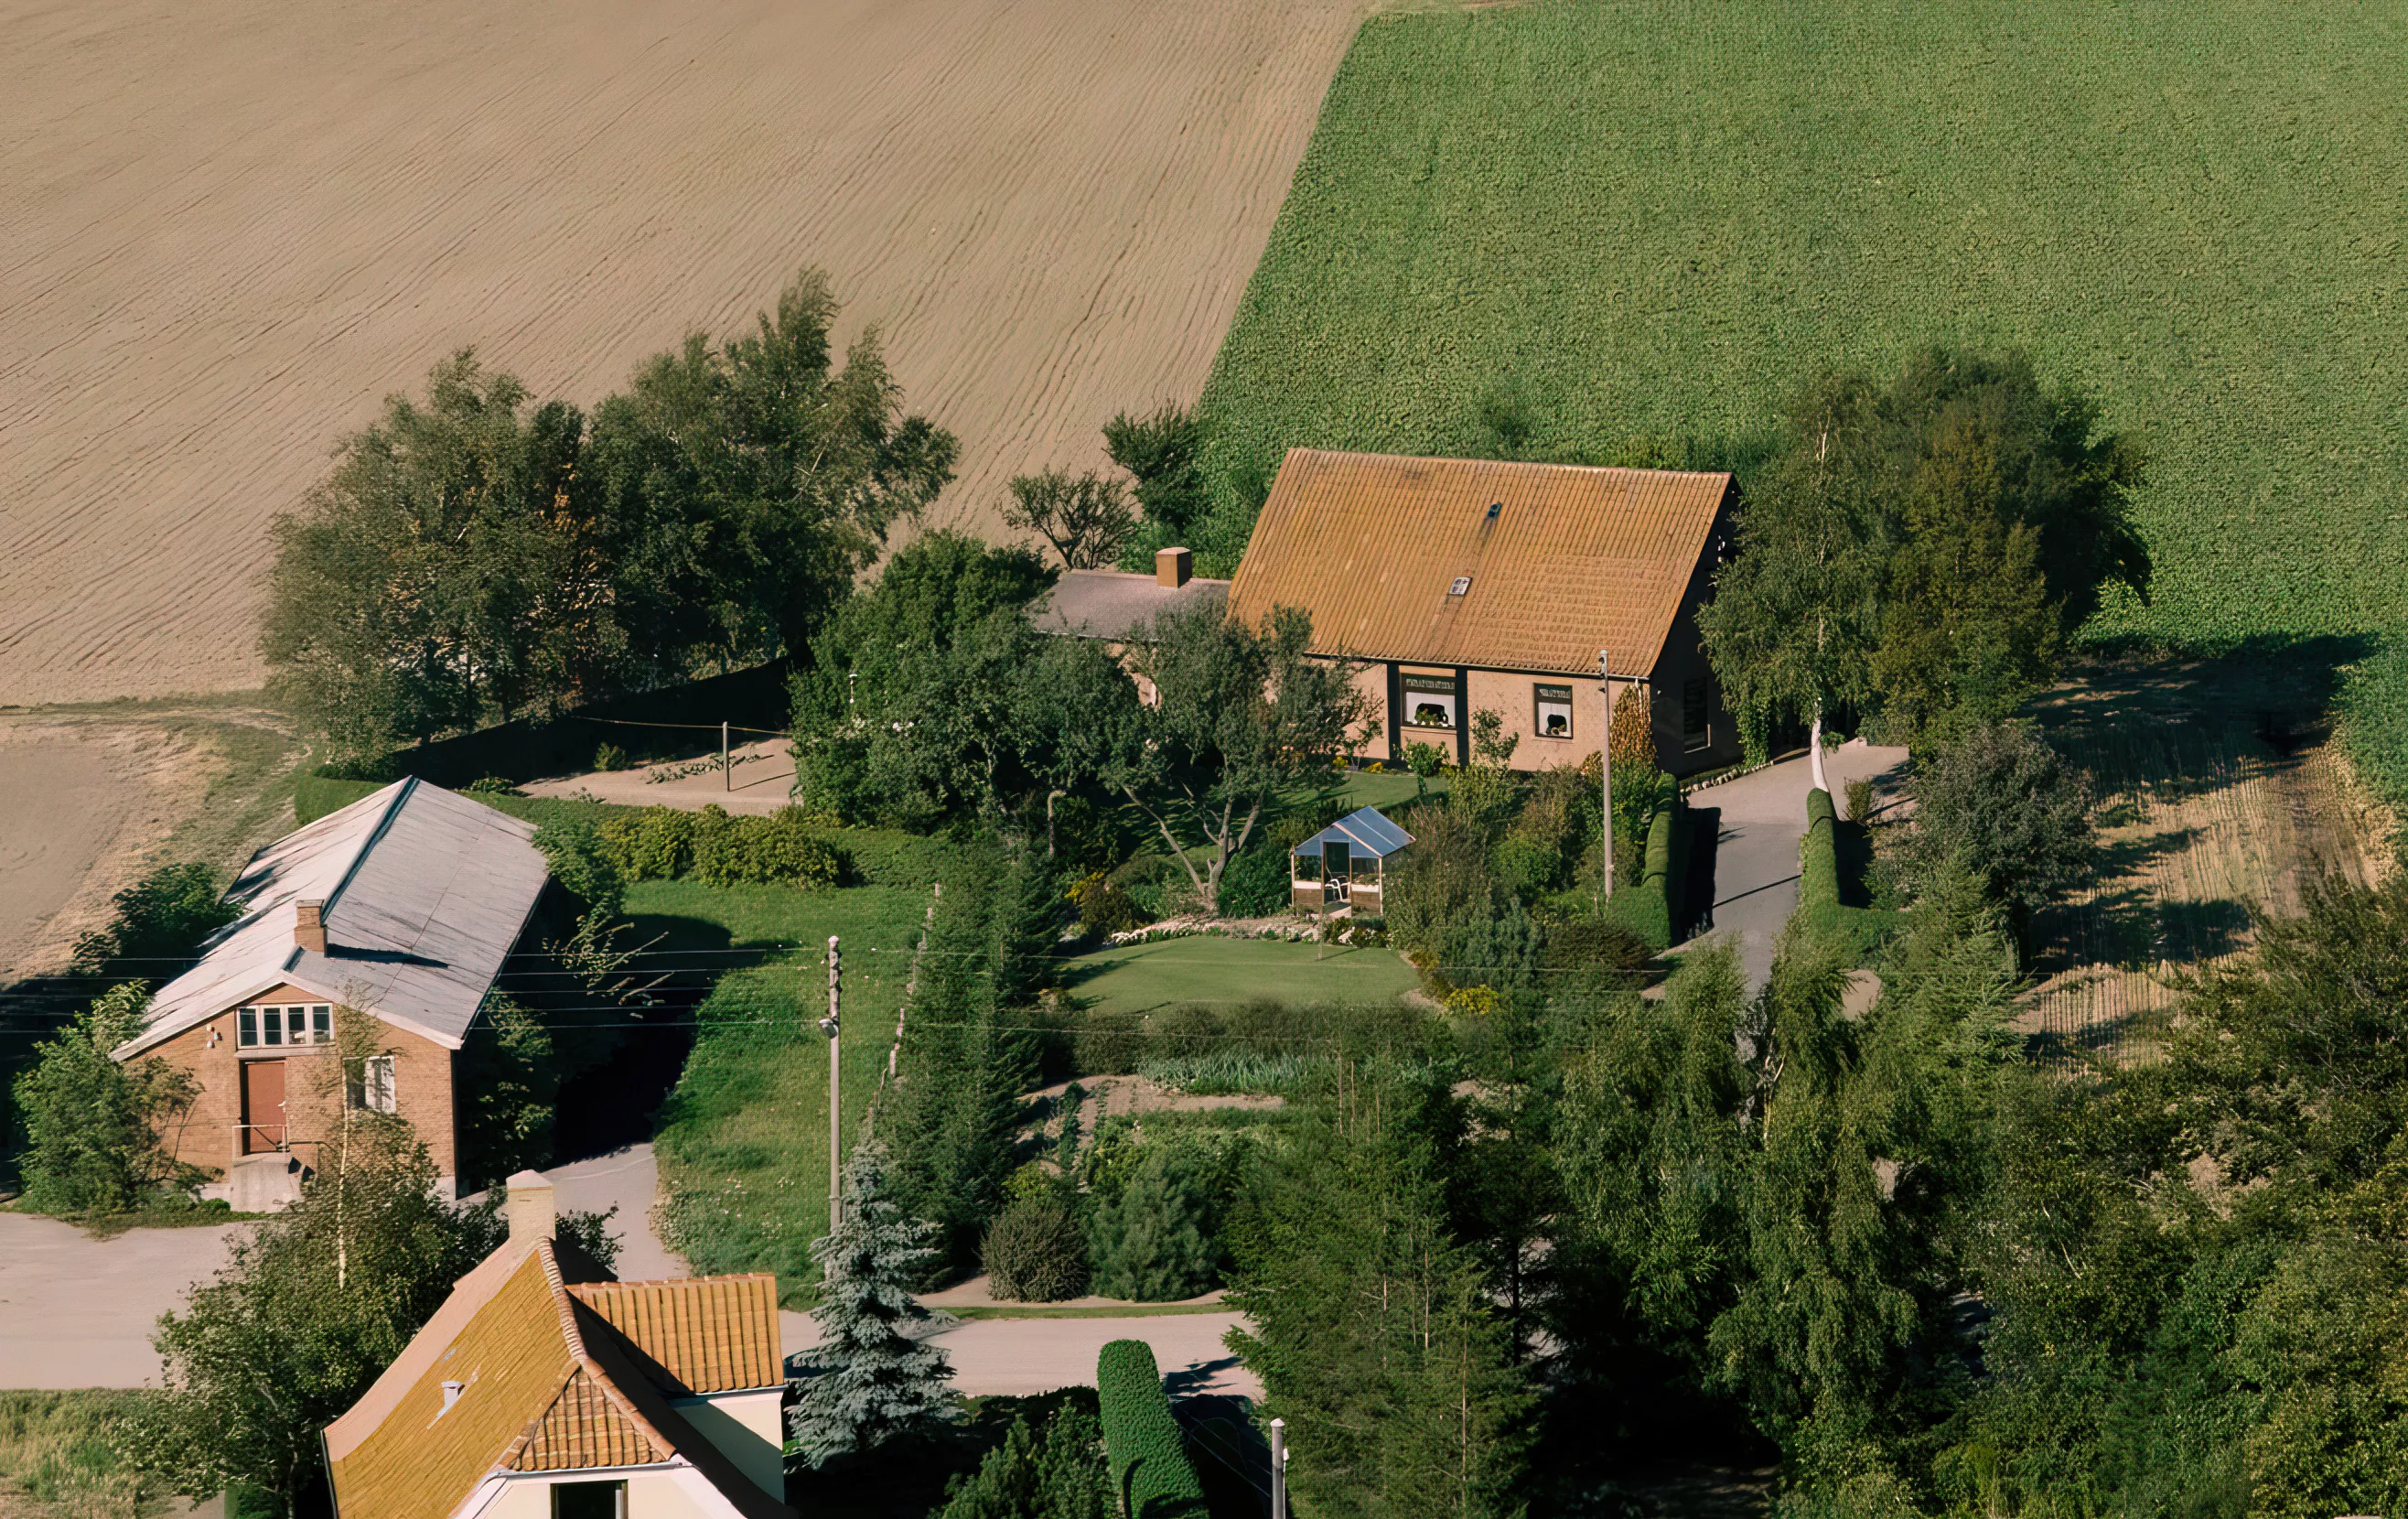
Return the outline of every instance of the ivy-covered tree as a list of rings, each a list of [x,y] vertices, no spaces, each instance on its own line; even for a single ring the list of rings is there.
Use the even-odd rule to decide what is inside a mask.
[[[858,1146],[844,1166],[841,1220],[811,1248],[824,1274],[820,1304],[812,1311],[821,1341],[811,1354],[819,1373],[806,1383],[789,1417],[790,1432],[812,1466],[924,1431],[952,1412],[951,1369],[942,1351],[911,1332],[926,1328],[932,1317],[913,1294],[935,1255],[932,1225],[911,1217],[890,1197],[884,1147],[872,1140]]]

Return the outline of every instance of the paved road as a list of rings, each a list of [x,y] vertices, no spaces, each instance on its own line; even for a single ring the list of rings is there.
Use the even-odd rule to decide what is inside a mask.
[[[245,1225],[135,1230],[99,1240],[55,1220],[0,1212],[0,1388],[157,1385],[160,1364],[148,1340],[160,1314],[181,1308],[191,1284],[207,1280],[226,1261],[229,1240]],[[1239,1315],[1214,1312],[1114,1319],[968,1320],[938,1337],[954,1365],[954,1385],[967,1395],[1025,1394],[1093,1382],[1096,1352],[1109,1339],[1138,1338],[1152,1343],[1164,1372],[1182,1375],[1181,1392],[1237,1393],[1259,1398],[1260,1385],[1234,1363],[1221,1340]],[[625,1281],[686,1275],[689,1268],[662,1243],[651,1224],[658,1177],[648,1143],[547,1171],[560,1209],[601,1211],[616,1204],[623,1250],[616,1271]],[[785,1352],[790,1354],[816,1344],[816,1327],[804,1313],[781,1313]]]
[[[245,1225],[131,1230],[111,1240],[94,1240],[75,1226],[46,1218],[0,1213],[0,1388],[42,1388],[157,1385],[161,1364],[149,1340],[158,1316],[182,1306],[189,1286],[212,1275],[226,1260],[230,1239]]]
[[[1720,814],[1714,868],[1714,898],[1710,936],[1734,937],[1751,993],[1769,981],[1777,938],[1797,906],[1799,857],[1812,770],[1802,754],[1725,783],[1689,794],[1692,808],[1717,810]],[[1844,788],[1850,781],[1886,775],[1905,761],[1907,750],[1852,742],[1826,754],[1826,775],[1843,809]]]
[[[1240,1314],[1226,1311],[1129,1318],[968,1320],[932,1338],[953,1363],[954,1387],[968,1396],[1029,1395],[1065,1386],[1094,1384],[1098,1350],[1110,1340],[1140,1339],[1152,1345],[1158,1366],[1181,1396],[1206,1393],[1262,1397],[1261,1383],[1238,1364],[1222,1340],[1240,1321]],[[818,1343],[817,1326],[805,1313],[781,1312],[784,1348],[790,1357]]]

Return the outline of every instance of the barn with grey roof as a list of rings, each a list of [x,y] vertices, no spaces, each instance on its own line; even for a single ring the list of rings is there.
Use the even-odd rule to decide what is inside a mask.
[[[410,1120],[448,1182],[458,1176],[457,1066],[505,963],[533,917],[549,876],[531,824],[412,777],[392,784],[260,850],[226,894],[243,915],[205,942],[199,962],[158,989],[140,1032],[112,1053],[119,1060],[156,1057],[193,1073],[200,1094],[165,1136],[178,1159],[226,1173],[220,1189],[233,1200],[272,1200],[313,1164],[346,1107],[396,1113]],[[373,1053],[348,1059],[336,1054],[336,1010],[351,1009],[372,1017]]]

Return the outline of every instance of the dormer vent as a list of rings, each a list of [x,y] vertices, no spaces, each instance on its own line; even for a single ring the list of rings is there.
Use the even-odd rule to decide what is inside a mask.
[[[441,1384],[443,1402],[440,1412],[448,1412],[458,1401],[464,1389],[464,1383],[455,1380],[446,1380]]]

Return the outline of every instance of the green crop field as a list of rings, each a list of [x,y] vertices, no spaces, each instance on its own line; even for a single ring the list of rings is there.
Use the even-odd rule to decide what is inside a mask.
[[[1242,492],[1294,444],[1435,453],[1498,451],[1500,418],[1531,457],[1749,463],[1799,380],[1829,363],[1885,370],[1927,342],[2023,347],[2051,381],[2077,381],[2101,399],[2109,426],[2143,436],[2155,463],[2138,509],[2159,571],[2154,606],[2112,603],[2095,629],[2209,647],[2253,635],[2356,634],[2408,614],[2408,12],[2397,5],[2287,5],[2260,0],[2061,4],[2040,0],[1638,0],[1374,17],[1348,56],[1203,395],[1221,509],[1199,543],[1204,573],[1227,574],[1252,524]]]

